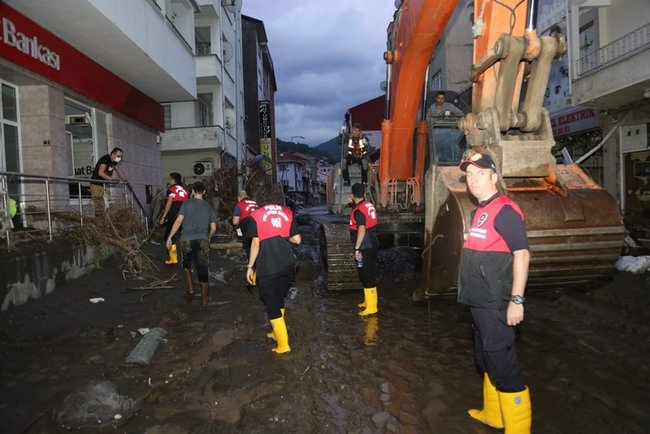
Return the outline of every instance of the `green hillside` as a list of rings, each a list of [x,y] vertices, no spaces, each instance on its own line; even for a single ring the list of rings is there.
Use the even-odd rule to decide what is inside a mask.
[[[338,136],[331,139],[314,147],[308,145],[303,143],[296,143],[279,139],[277,139],[277,152],[297,152],[314,157],[318,159],[324,159],[331,163],[339,162],[340,154],[340,144]]]

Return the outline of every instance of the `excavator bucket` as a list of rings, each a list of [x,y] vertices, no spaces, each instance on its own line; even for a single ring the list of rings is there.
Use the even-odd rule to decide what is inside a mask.
[[[531,260],[527,288],[534,290],[551,290],[577,286],[596,280],[609,274],[622,249],[625,232],[620,212],[613,198],[592,180],[575,164],[557,166],[556,172],[560,183],[565,187],[565,194],[560,194],[557,190],[537,188],[530,186],[509,188],[506,194],[516,202],[523,211],[531,252]],[[439,294],[455,292],[463,238],[470,223],[470,213],[477,206],[466,188],[464,174],[458,167],[434,167],[427,173],[426,190],[425,245],[423,255],[425,274],[422,285],[413,295],[416,300]]]

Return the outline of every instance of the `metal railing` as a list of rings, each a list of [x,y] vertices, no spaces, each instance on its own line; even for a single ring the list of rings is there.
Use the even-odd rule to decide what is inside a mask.
[[[643,26],[604,46],[595,52],[576,60],[576,76],[580,78],[595,72],[601,69],[623,60],[650,47],[650,22]]]
[[[7,247],[11,250],[12,238],[19,234],[31,233],[46,234],[50,242],[57,233],[79,225],[83,226],[86,219],[95,217],[99,206],[106,208],[113,206],[125,207],[129,206],[134,209],[144,225],[148,228],[147,211],[134,192],[131,184],[113,181],[92,180],[96,184],[104,184],[104,194],[100,197],[92,197],[88,178],[63,177],[0,171],[0,238],[5,238]],[[65,213],[78,216],[78,219],[64,219],[55,217]],[[16,210],[15,216],[10,216],[10,204],[15,200]]]

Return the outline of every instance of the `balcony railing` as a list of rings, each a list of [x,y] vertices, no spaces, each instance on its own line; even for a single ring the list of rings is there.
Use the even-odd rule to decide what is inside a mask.
[[[13,245],[12,240],[19,234],[23,235],[32,233],[40,235],[46,234],[50,242],[57,233],[66,231],[77,225],[83,226],[86,220],[95,216],[95,205],[101,201],[105,207],[117,206],[121,207],[130,206],[134,209],[144,225],[148,227],[147,214],[145,208],[134,193],[130,184],[113,181],[105,181],[93,180],[93,182],[104,184],[106,193],[98,202],[94,202],[89,190],[89,178],[59,177],[0,171],[0,239],[5,239],[7,248],[11,249]],[[78,215],[77,221],[57,217],[64,213]],[[16,214],[10,217],[10,204],[15,200]]]
[[[646,49],[650,48],[650,23],[645,25],[606,45],[595,52],[581,58],[576,61],[576,76],[579,78],[586,76],[615,63],[623,60]]]

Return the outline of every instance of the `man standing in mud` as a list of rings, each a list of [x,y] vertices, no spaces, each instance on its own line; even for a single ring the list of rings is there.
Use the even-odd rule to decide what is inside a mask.
[[[249,234],[252,238],[250,256],[247,267],[246,277],[249,284],[254,285],[254,274],[256,278],[260,297],[264,304],[273,330],[273,336],[277,342],[277,346],[273,351],[277,353],[284,353],[290,351],[288,335],[285,320],[285,314],[284,301],[290,287],[293,276],[295,258],[290,244],[301,244],[301,236],[298,231],[298,227],[292,212],[288,207],[272,204],[268,204],[253,211],[250,217],[251,221],[248,225]]]
[[[515,327],[524,320],[524,294],[528,273],[530,254],[522,210],[511,200],[497,190],[498,177],[496,165],[489,155],[470,151],[460,165],[460,169],[466,174],[466,181],[469,191],[478,201],[478,208],[471,214],[471,225],[467,234],[462,253],[458,286],[458,301],[469,306],[473,319],[475,360],[483,373],[483,408],[468,410],[470,417],[494,428],[505,428],[507,434],[531,433],[531,403],[529,393],[520,370],[515,350]]]
[[[183,229],[180,239],[180,246],[182,254],[182,266],[186,284],[186,294],[189,299],[194,296],[193,281],[191,272],[193,266],[195,266],[201,286],[202,305],[206,305],[209,300],[209,241],[216,232],[216,216],[213,208],[203,197],[205,190],[204,184],[199,181],[192,184],[192,198],[183,202],[166,241],[167,249],[171,247],[173,238],[183,225]]]
[[[378,246],[378,238],[375,230],[378,220],[376,211],[372,203],[365,200],[365,186],[356,182],[351,188],[351,194],[350,199],[354,206],[350,214],[349,226],[350,230],[350,237],[354,247],[354,256],[359,277],[364,289],[364,301],[357,306],[363,310],[358,314],[364,316],[377,313],[376,262],[376,250]]]

